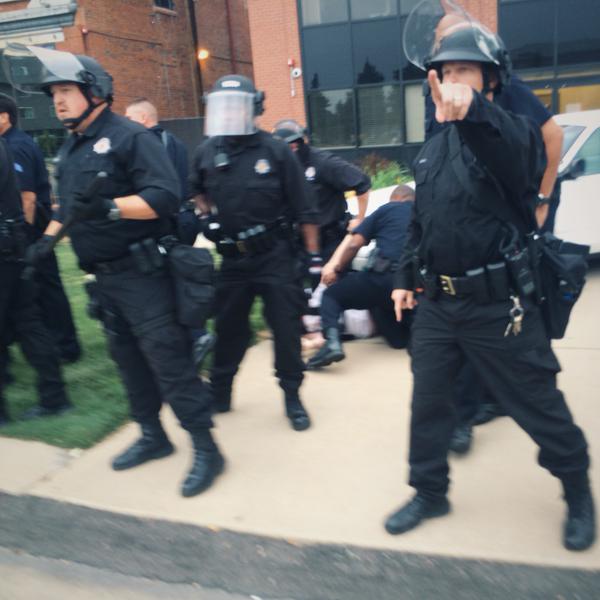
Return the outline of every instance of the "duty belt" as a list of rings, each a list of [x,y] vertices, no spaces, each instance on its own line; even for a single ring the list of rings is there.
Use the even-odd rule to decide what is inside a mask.
[[[114,274],[123,272],[135,268],[136,264],[134,258],[130,255],[113,260],[95,263],[88,265],[82,265],[87,272],[98,274]]]
[[[472,297],[476,302],[484,304],[489,302],[507,300],[513,293],[513,287],[510,283],[506,266],[504,262],[489,264],[485,266],[467,271],[466,275],[458,276],[432,274],[425,268],[420,269],[420,276],[425,294],[428,298],[435,298],[441,293],[450,296],[460,298]]]

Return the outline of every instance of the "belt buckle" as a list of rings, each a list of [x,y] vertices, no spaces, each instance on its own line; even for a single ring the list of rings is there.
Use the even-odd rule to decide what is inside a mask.
[[[456,290],[452,281],[452,277],[444,275],[440,275],[439,277],[441,285],[443,292],[447,294],[452,296],[456,296]]]

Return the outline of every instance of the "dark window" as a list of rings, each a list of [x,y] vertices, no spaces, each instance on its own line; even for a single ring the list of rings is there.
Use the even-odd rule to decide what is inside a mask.
[[[356,141],[353,93],[351,89],[311,92],[308,97],[309,110],[311,119],[312,141],[316,146],[329,147],[356,146]]]
[[[176,9],[174,0],[154,0],[154,6],[161,8],[172,10]]]
[[[352,28],[353,51],[355,74],[355,80],[357,84],[374,84],[383,82],[396,81],[400,80],[400,66],[401,46],[398,24],[396,19],[386,20],[354,24]]]
[[[305,29],[304,34],[304,65],[307,88],[311,90],[323,88],[342,88],[351,86],[353,82],[351,55],[351,45],[349,25],[335,25],[323,27]]]
[[[35,117],[35,113],[33,107],[18,107],[19,118],[22,119],[32,119]]]
[[[526,0],[508,1],[504,0],[499,6],[499,32],[510,54],[515,68],[519,69],[544,67],[554,65],[554,41],[555,5],[553,0]]]
[[[358,110],[360,137],[360,146],[401,144],[403,140],[402,131],[402,88],[398,85],[385,85],[387,86],[361,88],[357,90],[358,98]]]
[[[567,2],[563,0],[558,2],[557,32],[558,36],[558,65],[566,65],[578,63],[600,62],[600,0],[571,0]]]
[[[397,13],[397,0],[351,0],[351,11],[352,19],[355,20],[395,16]]]
[[[347,0],[301,0],[302,12],[302,20],[304,26],[311,25],[317,25],[344,21],[348,21],[348,13]]]

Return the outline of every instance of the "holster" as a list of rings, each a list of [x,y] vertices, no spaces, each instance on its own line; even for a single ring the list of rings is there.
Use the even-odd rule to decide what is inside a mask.
[[[165,250],[153,238],[148,238],[130,245],[129,250],[138,271],[143,274],[148,274],[156,272],[162,269],[165,265]]]

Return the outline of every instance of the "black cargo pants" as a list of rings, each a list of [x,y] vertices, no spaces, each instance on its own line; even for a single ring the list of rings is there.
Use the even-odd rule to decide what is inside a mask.
[[[58,358],[56,354],[53,339],[43,323],[40,311],[36,301],[36,294],[31,281],[25,281],[21,278],[23,263],[0,261],[0,345],[4,346],[9,343],[8,336],[17,340],[27,360],[37,372],[37,388],[41,406],[51,409],[68,403]],[[0,403],[3,404],[2,395],[3,382],[0,380]],[[5,373],[5,365],[1,372]]]
[[[133,267],[121,272],[108,274],[96,273],[99,298],[103,314],[102,319],[107,336],[111,355],[118,367],[129,399],[132,419],[140,423],[156,422],[163,402],[169,403],[184,429],[194,433],[212,426],[210,402],[207,389],[198,377],[192,361],[189,337],[186,330],[175,321],[175,303],[171,279],[164,269],[151,274],[141,274]]]
[[[288,242],[284,240],[278,240],[275,247],[268,252],[250,257],[224,258],[219,273],[216,298],[216,329],[217,339],[210,379],[216,399],[227,399],[231,392],[232,381],[246,352],[251,336],[249,314],[255,298],[259,295],[264,305],[264,316],[274,336],[275,374],[285,393],[296,394],[303,380],[304,365],[301,356],[301,316],[306,309],[306,299],[301,284],[297,259]]]
[[[437,301],[421,298],[412,329],[412,367],[414,378],[409,455],[410,475],[409,484],[425,495],[441,496],[446,494],[449,486],[447,454],[451,436],[456,423],[456,408],[452,392],[457,374],[465,358],[469,361],[501,405],[531,437],[539,447],[538,463],[560,479],[586,471],[589,465],[586,441],[581,430],[575,425],[562,393],[556,388],[556,375],[561,369],[548,341],[538,308],[534,305],[523,303],[526,311],[521,334],[504,336],[509,319],[510,300],[481,306],[467,298],[458,298],[442,295]]]

